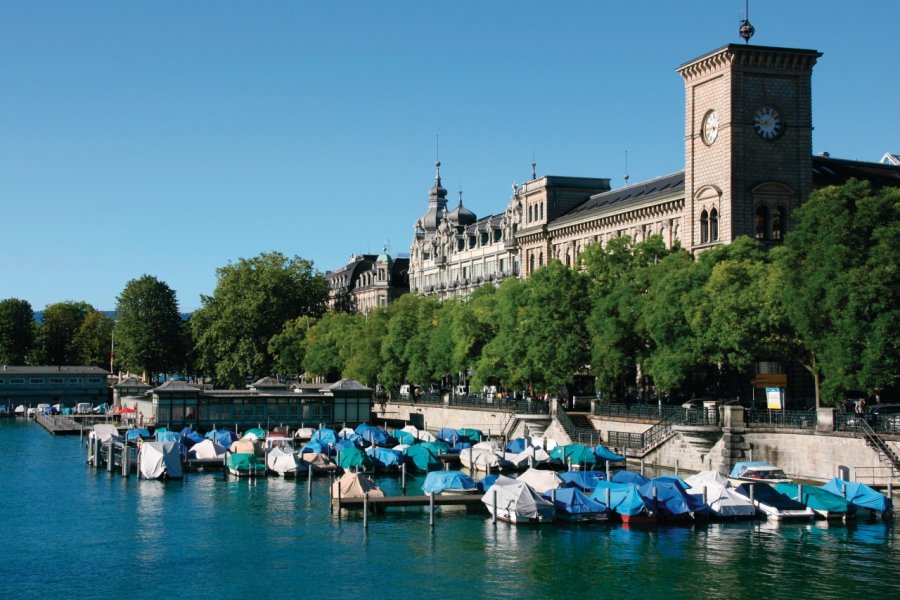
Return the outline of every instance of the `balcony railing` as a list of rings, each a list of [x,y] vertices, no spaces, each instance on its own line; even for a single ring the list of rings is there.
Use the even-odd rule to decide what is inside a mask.
[[[815,411],[760,410],[750,410],[745,412],[745,423],[747,427],[756,428],[780,428],[803,429],[815,429],[817,422],[817,415]]]

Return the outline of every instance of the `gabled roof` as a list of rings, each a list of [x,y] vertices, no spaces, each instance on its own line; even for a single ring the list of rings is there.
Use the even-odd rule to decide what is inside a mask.
[[[148,389],[152,387],[147,384],[139,378],[134,376],[130,376],[120,381],[114,386],[115,388],[134,387],[142,387]]]
[[[342,379],[322,389],[323,391],[350,390],[371,391],[371,389],[352,379]]]
[[[286,389],[287,385],[272,377],[263,377],[247,387],[251,389]]]
[[[170,380],[152,390],[153,393],[164,392],[168,393],[177,392],[193,392],[198,393],[202,391],[200,389],[180,380]]]

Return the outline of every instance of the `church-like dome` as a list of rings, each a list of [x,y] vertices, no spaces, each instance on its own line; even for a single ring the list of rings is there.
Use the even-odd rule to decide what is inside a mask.
[[[447,220],[457,226],[461,226],[465,227],[474,223],[478,220],[475,213],[464,207],[462,201],[462,193],[460,190],[459,202],[458,206],[447,214]]]
[[[436,173],[435,182],[429,193],[429,209],[425,212],[420,219],[423,228],[427,231],[434,231],[446,216],[446,202],[447,190],[442,187],[440,173],[441,162],[436,160]]]

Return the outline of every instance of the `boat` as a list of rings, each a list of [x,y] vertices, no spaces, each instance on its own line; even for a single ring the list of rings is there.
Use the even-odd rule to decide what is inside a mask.
[[[372,446],[366,450],[366,454],[373,460],[375,469],[382,472],[395,472],[399,470],[406,460],[402,452],[389,448],[377,446]]]
[[[639,473],[626,470],[621,470],[611,474],[611,481],[617,483],[632,483],[639,486],[649,483],[650,479]]]
[[[787,477],[783,470],[767,462],[761,461],[740,461],[735,464],[729,476],[729,481],[736,487],[744,483],[756,483],[760,482],[772,485],[779,483],[790,483],[791,479]]]
[[[232,443],[238,440],[238,436],[233,431],[226,429],[213,429],[205,435],[206,439],[211,440],[227,449],[231,446]]]
[[[571,487],[567,488],[563,487],[556,489],[550,490],[542,494],[544,498],[550,500],[556,510],[556,518],[563,521],[581,523],[609,521],[609,510],[603,503],[591,498],[577,488]]]
[[[418,441],[416,437],[411,433],[407,431],[401,429],[397,429],[392,432],[393,437],[397,440],[399,444],[408,445],[414,444]]]
[[[251,428],[244,432],[240,439],[249,439],[252,441],[261,441],[265,439],[267,435],[267,433],[264,429],[260,428]]]
[[[473,471],[493,472],[515,470],[514,465],[504,457],[496,452],[485,448],[472,447],[460,453],[460,461],[461,465]]]
[[[521,470],[549,463],[551,459],[549,454],[541,448],[530,447],[518,453],[507,452],[503,454],[504,459],[510,462],[516,470]]]
[[[333,499],[350,498],[363,498],[368,494],[369,497],[385,497],[384,492],[368,477],[364,473],[346,472],[331,485],[331,496]]]
[[[299,471],[304,471],[303,463],[296,451],[289,447],[275,446],[270,448],[266,454],[265,460],[268,470],[282,477],[296,477]]]
[[[475,494],[480,493],[479,487],[472,478],[460,471],[431,471],[426,477],[425,481],[422,486],[422,490],[427,494],[462,495]]]
[[[407,465],[413,470],[425,473],[442,468],[442,461],[424,444],[416,444],[405,449],[404,453]]]
[[[486,489],[482,501],[492,514],[496,514],[496,518],[514,524],[533,524],[550,523],[555,519],[555,508],[553,504],[539,495],[529,486],[524,482],[500,475],[490,487]]]
[[[866,518],[889,518],[892,514],[892,498],[882,494],[863,483],[846,481],[836,477],[820,487],[828,491],[839,495],[847,500],[850,506],[850,510],[855,512],[857,517]]]
[[[556,472],[547,470],[539,470],[534,468],[530,468],[516,478],[517,481],[521,481],[526,483],[539,494],[545,494],[545,492],[562,487],[563,481]]]
[[[307,441],[311,440],[314,434],[315,430],[311,428],[306,427],[298,428],[294,434],[295,439],[299,441]]]
[[[550,452],[551,459],[558,464],[569,468],[569,470],[592,470],[597,463],[597,458],[594,452],[593,448],[585,446],[581,444],[568,444],[570,445],[558,446]]]
[[[752,500],[757,509],[766,515],[767,519],[776,520],[811,520],[814,516],[814,512],[805,505],[779,492],[769,484],[761,482],[743,483],[734,489],[737,493],[751,499],[752,492]]]
[[[414,438],[416,440],[424,442],[434,442],[437,438],[431,433],[425,430],[420,430],[412,425],[408,425],[404,427],[403,426],[402,431],[411,434]]]
[[[571,487],[579,489],[588,494],[592,493],[596,486],[598,481],[606,479],[605,473],[600,471],[567,471],[559,473],[559,476],[563,482],[562,487]]]
[[[604,445],[599,445],[594,448],[594,453],[600,463],[605,465],[608,464],[609,468],[625,468],[626,464],[626,460],[624,456],[615,453]]]
[[[631,524],[644,523],[655,523],[658,516],[649,509],[639,491],[639,486],[634,483],[620,483],[602,480],[598,480],[597,484],[590,497],[602,503],[617,514],[623,523]]]
[[[138,472],[141,479],[180,479],[183,475],[180,443],[173,441],[148,441],[141,444],[138,454]]]
[[[704,471],[691,476],[685,480],[689,487],[687,493],[704,499],[714,517],[721,519],[731,519],[752,518],[756,513],[756,508],[748,499],[731,488],[726,477],[716,471]]]
[[[345,471],[368,472],[366,473],[374,472],[376,462],[361,449],[353,444],[338,451],[335,461],[338,466]]]
[[[264,461],[254,453],[230,451],[226,453],[225,466],[228,472],[237,477],[264,477],[266,474],[266,465]]]
[[[337,465],[325,454],[313,452],[304,452],[300,454],[301,464],[301,469],[308,472],[311,466],[313,475],[327,474],[337,470]]]
[[[201,468],[211,466],[221,466],[224,462],[227,449],[219,444],[210,439],[206,439],[193,445],[187,452],[187,459],[189,466],[196,468]]]
[[[312,433],[311,442],[317,442],[326,447],[337,443],[337,437],[335,431],[328,428],[323,427]]]
[[[639,487],[639,492],[649,510],[660,518],[671,520],[687,519],[704,520],[709,516],[709,507],[700,500],[686,492],[687,487],[678,478],[658,477]]]
[[[464,438],[474,444],[482,441],[485,437],[482,431],[474,428],[461,428],[456,431],[460,437]]]
[[[849,512],[849,504],[847,500],[838,495],[814,485],[802,485],[794,483],[779,483],[774,486],[776,491],[802,503],[814,511],[816,516],[830,520],[846,520],[849,514],[855,514]]]
[[[458,442],[461,436],[457,430],[452,428],[442,428],[437,432],[436,436],[438,440],[441,440],[446,442],[452,446]]]

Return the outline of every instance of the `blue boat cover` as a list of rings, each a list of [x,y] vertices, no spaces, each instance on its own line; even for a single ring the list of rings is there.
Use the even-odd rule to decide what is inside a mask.
[[[639,473],[623,470],[612,474],[611,480],[616,483],[632,483],[640,486],[647,483],[651,480]]]
[[[430,452],[436,456],[448,453],[450,449],[450,445],[448,443],[440,441],[436,441],[434,442],[422,442],[416,445],[427,448]]]
[[[436,435],[437,439],[447,442],[451,445],[455,444],[459,441],[460,435],[456,429],[448,428],[441,428]]]
[[[528,446],[528,441],[524,438],[516,438],[508,443],[506,447],[506,451],[512,453],[520,453],[524,451]]]
[[[426,444],[415,444],[409,447],[404,451],[407,458],[407,463],[422,472],[427,472],[441,468],[442,464],[440,460],[433,454]]]
[[[686,491],[691,488],[684,480],[679,477],[675,476],[658,476],[651,481],[654,481],[672,483],[680,487],[682,490]]]
[[[187,446],[191,446],[204,440],[204,437],[195,431],[191,431],[186,435],[182,435],[182,443]]]
[[[355,446],[342,449],[337,455],[336,463],[340,468],[347,469],[356,468],[369,469],[373,464],[372,459],[368,456],[359,448]]]
[[[577,488],[590,493],[595,489],[598,481],[606,479],[605,473],[598,471],[568,471],[557,474],[563,481],[563,486],[569,488]]]
[[[481,442],[484,438],[483,432],[479,430],[471,428],[462,428],[457,430],[457,432],[461,438],[464,438],[468,441],[475,443]]]
[[[472,447],[474,445],[470,442],[464,441],[459,441],[453,446],[449,450],[449,452],[457,454],[464,450]]]
[[[460,491],[465,490],[477,489],[477,485],[473,479],[467,475],[459,471],[433,471],[428,473],[422,487],[423,491],[427,494],[440,493],[446,490]]]
[[[334,430],[327,428],[322,428],[314,433],[311,439],[320,443],[325,446],[337,443],[336,434]]]
[[[182,436],[178,433],[173,431],[163,431],[161,432],[157,430],[156,433],[156,441],[163,442],[180,442]]]
[[[408,432],[399,429],[393,431],[393,437],[398,440],[399,444],[405,444],[410,445],[414,444],[418,441],[415,436]]]
[[[482,493],[495,483],[500,476],[499,474],[492,474],[486,476],[480,480],[476,482],[476,485]]]
[[[342,441],[346,441],[348,440],[352,442],[358,442],[362,445],[363,440],[362,436],[356,433],[340,433],[338,436],[339,444],[341,440]]]
[[[373,458],[377,467],[386,468],[398,467],[404,463],[404,457],[402,453],[388,448],[373,446],[366,450],[367,455]]]
[[[671,477],[668,481],[656,478],[639,487],[639,491],[647,507],[653,512],[665,516],[675,517],[690,513],[706,514],[709,509],[702,501],[689,494]],[[654,490],[656,497],[654,501]]]
[[[133,441],[139,439],[137,438],[149,439],[151,436],[147,429],[139,428],[141,429],[133,429],[127,430],[125,436],[127,441]]]
[[[754,500],[767,505],[772,506],[780,510],[805,510],[807,507],[802,503],[792,499],[786,495],[779,492],[773,487],[768,484],[760,482],[751,484],[747,483],[734,488],[736,492],[748,498],[750,497],[750,485],[754,485]]]
[[[357,445],[354,440],[344,439],[336,443],[333,448],[335,452],[340,452],[348,448],[357,447]]]
[[[820,487],[828,491],[844,497],[844,490],[846,490],[846,500],[852,505],[874,511],[883,512],[887,512],[892,510],[892,498],[882,494],[863,483],[845,481],[836,477]]]
[[[629,515],[631,516],[639,514],[645,509],[645,504],[637,485],[633,483],[619,483],[604,481],[597,481],[597,485],[590,497],[598,502],[605,503],[606,494],[606,490],[610,489],[610,497],[609,508],[621,515]]]
[[[602,461],[618,462],[625,461],[625,457],[617,454],[613,452],[608,448],[602,445],[599,445],[594,448],[594,452],[598,459]]]
[[[608,512],[607,507],[601,502],[586,495],[579,489],[572,487],[563,487],[543,493],[543,497],[554,502],[555,510],[571,515],[596,514],[602,514]],[[555,502],[553,497],[555,494]]]
[[[300,449],[300,454],[309,453],[319,453],[327,455],[329,454],[329,446],[323,446],[320,442],[316,441],[310,441]]]
[[[596,464],[597,460],[592,448],[584,446],[580,444],[568,444],[570,445],[558,446],[550,452],[551,458],[563,464],[570,463],[580,465],[592,465]]]
[[[393,438],[382,429],[375,427],[370,427],[359,434],[359,435],[366,441],[375,446],[387,446],[392,444]]]
[[[354,431],[358,435],[362,436],[364,432],[370,429],[378,428],[373,426],[366,423],[362,423],[356,427]]]
[[[741,477],[746,469],[750,467],[768,467],[777,468],[770,463],[763,461],[740,461],[735,464],[728,477]]]
[[[233,431],[226,429],[215,430],[215,429],[208,432],[205,437],[226,448],[230,448],[232,443],[238,439],[237,435]]]

